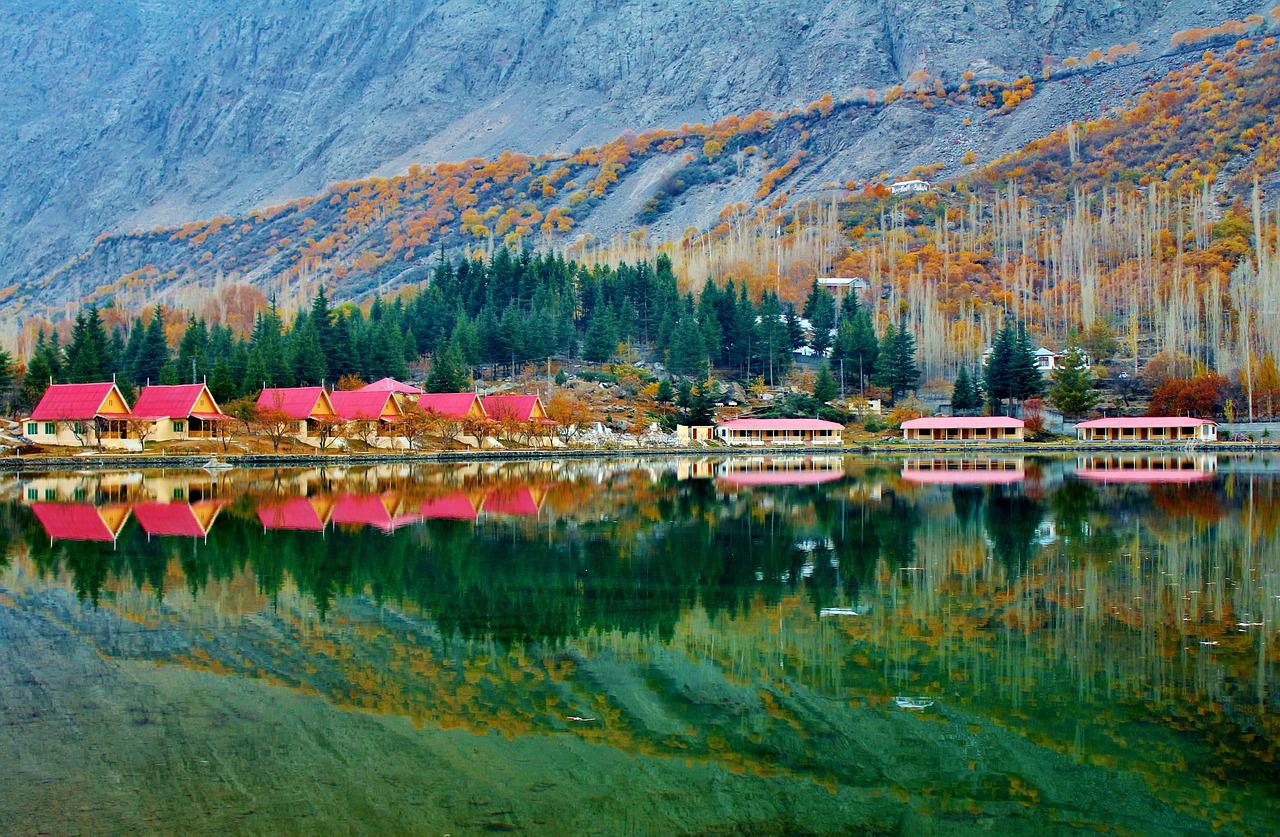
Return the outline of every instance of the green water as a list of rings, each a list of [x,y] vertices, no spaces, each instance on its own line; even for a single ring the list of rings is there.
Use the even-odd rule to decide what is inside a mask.
[[[1273,833],[1280,829],[1280,704],[1275,687],[1280,617],[1280,458],[1132,455],[1082,459],[711,458],[191,473],[26,474],[0,480],[0,820],[11,833],[800,834],[899,833]]]

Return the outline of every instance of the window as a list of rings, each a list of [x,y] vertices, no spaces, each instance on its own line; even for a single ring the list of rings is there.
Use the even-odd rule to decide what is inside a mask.
[[[55,500],[57,495],[56,493],[56,489],[52,488],[46,488],[44,491],[44,499],[48,501]]]
[[[172,423],[172,431],[175,433],[182,433],[184,430],[185,422],[181,420],[174,420]]]
[[[26,494],[28,500],[32,500],[33,501],[39,499],[39,490],[33,487],[29,487]]]
[[[73,431],[77,434],[84,435],[87,431],[87,425],[82,422],[75,422],[73,426]]]
[[[29,422],[27,425],[27,435],[31,436],[39,434],[39,424],[36,422]]]
[[[184,487],[175,487],[172,489],[171,498],[174,500],[179,500],[183,499],[184,495]]]
[[[53,422],[46,422],[44,426],[44,430],[45,434],[50,435],[56,435],[56,424]]]

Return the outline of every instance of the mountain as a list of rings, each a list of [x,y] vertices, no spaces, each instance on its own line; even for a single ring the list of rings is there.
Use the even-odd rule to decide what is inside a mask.
[[[755,202],[764,176],[805,152],[785,174],[795,192],[941,161],[956,165],[965,149],[989,159],[1138,90],[1146,78],[1187,58],[1170,44],[1175,33],[1263,11],[1256,2],[1143,0],[1126,4],[1054,0],[1012,5],[991,0],[812,2],[773,0],[705,4],[684,0],[518,3],[431,2],[303,4],[297,0],[200,0],[179,6],[155,2],[37,2],[24,3],[0,21],[0,171],[0,269],[5,297],[25,312],[58,305],[151,270],[190,285],[235,271],[251,279],[281,278],[284,271],[241,255],[190,277],[126,239],[109,255],[90,255],[95,238],[219,217],[228,219],[318,194],[335,182],[402,174],[418,163],[437,179],[435,161],[530,154],[533,178],[558,169],[550,161],[627,134],[766,111],[779,114],[831,95],[836,103],[878,98],[877,108],[839,107],[795,131],[771,134],[772,160],[738,158],[731,176],[707,176],[714,188],[684,188],[673,207],[661,205],[683,156],[628,161],[585,208],[567,205],[575,192],[525,195],[542,220],[524,224],[533,235],[558,205],[575,223],[552,223],[544,238],[560,243],[587,231],[603,238],[647,223],[659,234],[709,226],[726,203]],[[1024,75],[1039,80],[1050,56],[1056,69],[1074,55],[1105,74],[1105,83],[1086,89],[1064,77],[1010,110],[963,101],[935,106],[907,97],[883,107],[885,91],[943,89],[987,81],[1007,88]],[[1094,63],[1088,53],[1121,48],[1121,62]],[[580,176],[597,178],[604,161],[587,154]]]

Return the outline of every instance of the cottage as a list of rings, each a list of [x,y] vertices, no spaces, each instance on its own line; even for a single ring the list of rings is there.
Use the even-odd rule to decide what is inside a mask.
[[[148,536],[163,536],[205,538],[226,502],[221,500],[204,500],[193,503],[179,502],[143,502],[132,506],[132,513]]]
[[[926,192],[930,190],[931,186],[929,182],[921,179],[908,179],[910,180],[898,181],[890,185],[890,193],[896,195],[909,194]]]
[[[724,443],[730,445],[762,446],[773,445],[840,445],[843,426],[834,422],[816,419],[793,418],[777,419],[753,418],[743,418],[720,423],[716,427],[716,435]]]
[[[204,383],[183,385],[149,385],[143,388],[132,410],[132,418],[153,421],[155,426],[146,438],[156,442],[215,438],[215,423],[231,420],[221,410]]]
[[[376,448],[404,448],[409,445],[397,425],[403,421],[405,413],[398,396],[391,390],[366,390],[353,391],[335,391],[328,396],[336,416],[345,423],[344,432],[349,438],[358,438]]]
[[[962,441],[1005,442],[1022,441],[1025,437],[1025,424],[1021,419],[999,416],[960,416],[937,416],[909,420],[902,423],[903,439],[909,441]]]
[[[466,420],[483,420],[487,418],[487,414],[480,398],[474,391],[464,393],[426,393],[419,397],[417,403],[418,407],[429,414],[461,421]]]
[[[338,421],[329,396],[323,387],[264,388],[256,401],[258,410],[267,417],[290,423],[290,435],[307,445],[318,445],[317,439],[321,425]]]
[[[401,382],[393,378],[387,377],[373,382],[362,387],[357,391],[390,392],[405,396],[412,400],[424,394],[424,390],[412,385]]]
[[[524,422],[535,421],[549,421],[545,408],[538,395],[489,395],[482,398],[482,404],[484,411],[489,418],[498,421],[511,420]]]
[[[1208,419],[1182,417],[1147,416],[1143,417],[1117,417],[1096,419],[1082,422],[1076,425],[1077,439],[1082,442],[1212,442],[1217,440],[1217,423]]]
[[[128,424],[131,414],[127,403],[114,382],[51,384],[29,416],[23,420],[25,436],[36,444],[81,447],[100,446],[106,448],[137,450],[141,447],[137,440],[128,438]]]
[[[31,505],[31,509],[51,540],[91,541],[114,544],[130,515],[130,506],[121,504],[110,504],[98,506],[88,503],[51,503],[39,502]]]

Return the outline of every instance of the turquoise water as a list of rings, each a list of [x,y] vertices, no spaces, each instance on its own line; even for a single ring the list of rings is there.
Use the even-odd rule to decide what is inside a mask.
[[[1276,648],[1280,600],[1280,458],[1121,455],[1074,459],[759,457],[283,470],[24,475],[6,480],[0,514],[0,818],[18,833],[334,833],[729,834],[1185,832],[1270,833],[1280,828]]]

